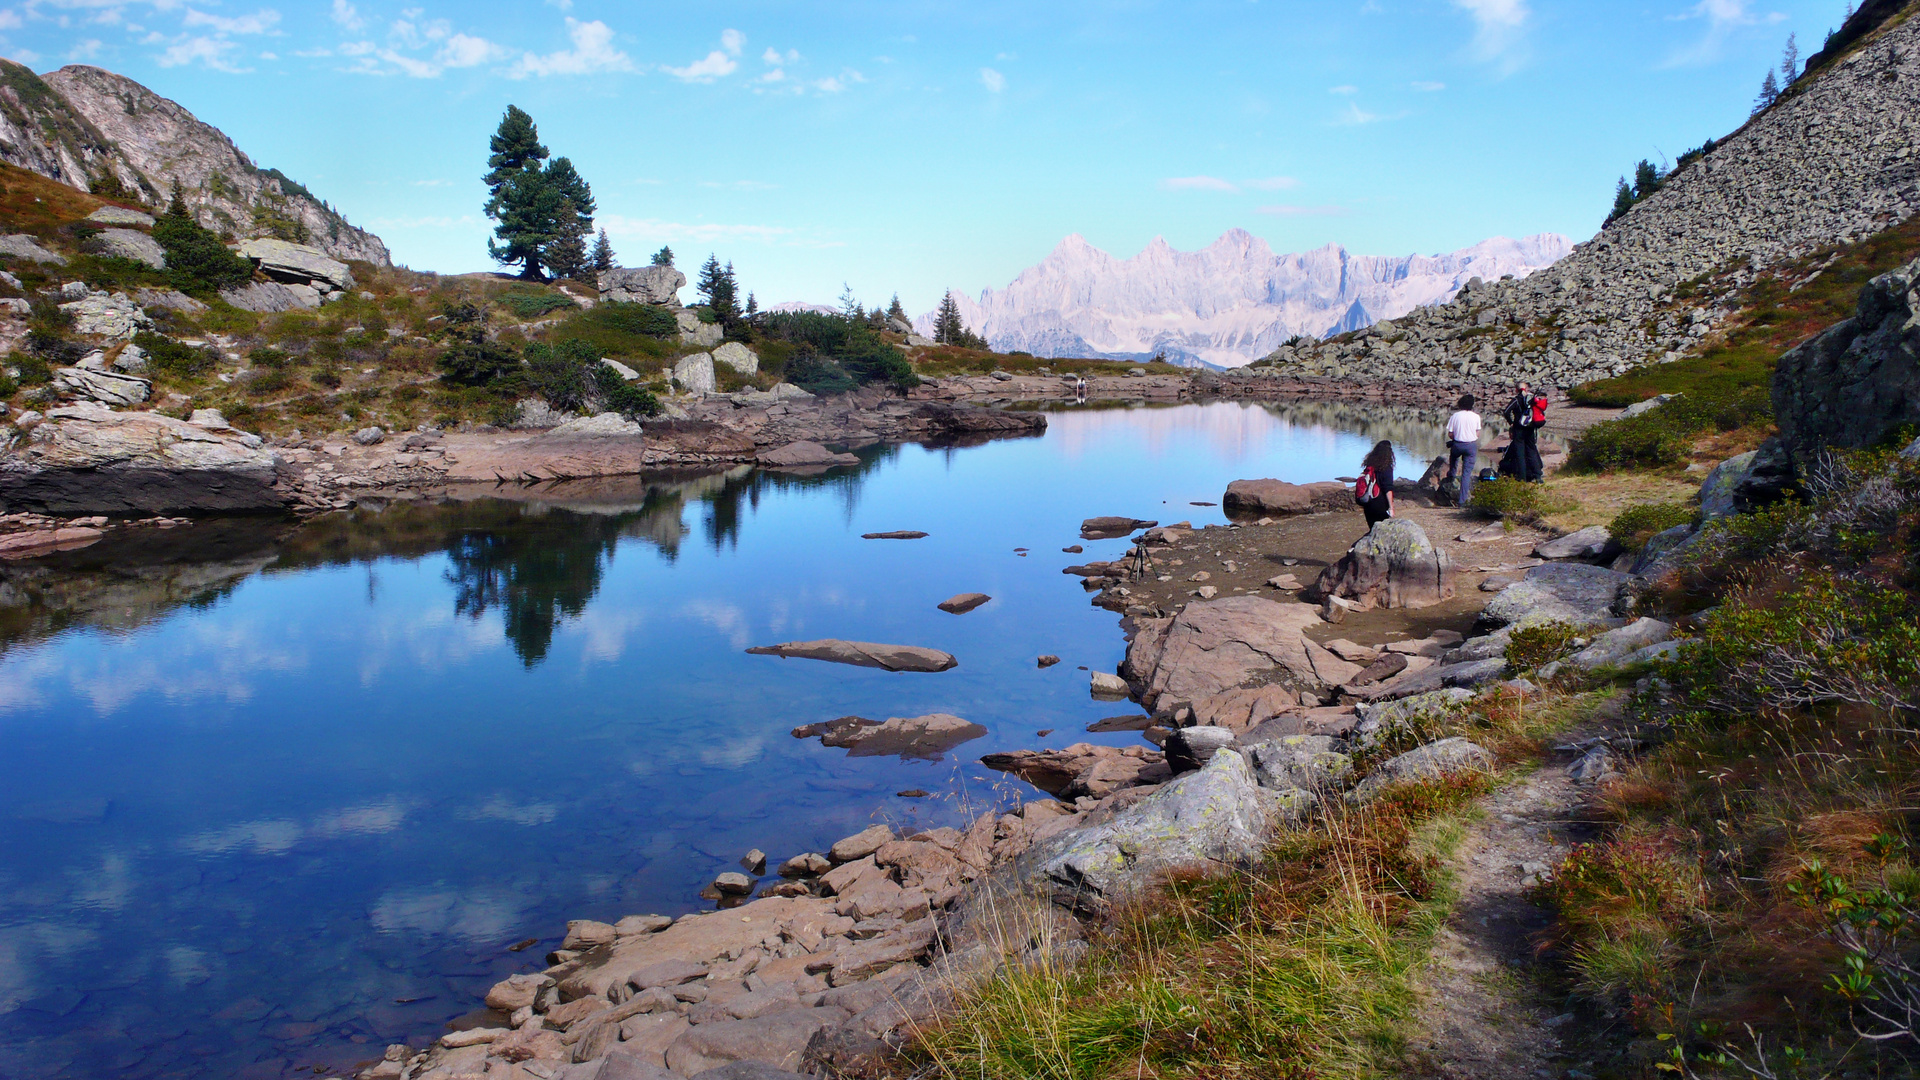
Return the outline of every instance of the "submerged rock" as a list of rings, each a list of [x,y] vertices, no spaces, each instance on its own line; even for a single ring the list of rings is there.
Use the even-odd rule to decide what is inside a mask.
[[[750,648],[745,651],[749,654],[811,659],[863,667],[879,668],[890,671],[941,672],[957,666],[957,659],[948,653],[930,648],[848,641],[837,639],[824,639]]]
[[[987,734],[986,728],[950,714],[937,713],[907,718],[894,717],[882,722],[854,716],[794,728],[792,734],[797,738],[820,737],[824,746],[847,749],[851,757],[892,756],[937,760],[954,747]]]

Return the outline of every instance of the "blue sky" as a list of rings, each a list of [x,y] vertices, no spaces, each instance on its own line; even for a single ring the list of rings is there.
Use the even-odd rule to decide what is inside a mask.
[[[945,288],[1001,287],[1072,232],[1123,258],[1158,236],[1192,250],[1239,226],[1290,252],[1336,242],[1368,255],[1450,251],[1491,236],[1556,231],[1584,240],[1605,214],[1615,178],[1641,157],[1665,158],[1738,127],[1790,32],[1808,55],[1844,15],[1844,0],[1358,0],[1312,3],[1271,0],[776,3],[384,2],[377,0],[19,0],[0,9],[0,51],[43,71],[82,61],[130,75],[223,129],[262,166],[278,167],[387,240],[398,263],[447,273],[487,268],[481,182],[487,140],[508,102],[529,110],[554,153],[569,155],[592,185],[619,255],[630,264],[671,243],[685,269],[715,251],[763,301],[834,299],[845,282],[869,304],[898,292],[912,311],[931,309]]]

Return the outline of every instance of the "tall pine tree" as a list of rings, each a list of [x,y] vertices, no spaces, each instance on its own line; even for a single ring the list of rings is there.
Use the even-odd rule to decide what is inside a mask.
[[[556,234],[552,242],[547,245],[544,254],[547,265],[555,277],[585,281],[593,272],[586,241],[587,230],[571,199],[563,199],[556,220]]]
[[[539,141],[537,128],[529,114],[510,104],[490,142],[489,172],[482,178],[490,191],[484,208],[488,217],[496,221],[495,240],[489,240],[489,255],[505,265],[521,264],[524,278],[541,278],[543,248],[552,238],[552,225],[560,204],[546,183],[543,162],[550,153]]]
[[[966,332],[955,298],[950,291],[943,296],[936,314],[934,340],[942,344],[960,344]]]

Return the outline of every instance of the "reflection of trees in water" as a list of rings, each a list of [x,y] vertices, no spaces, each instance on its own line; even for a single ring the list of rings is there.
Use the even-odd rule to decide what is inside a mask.
[[[557,528],[468,531],[454,538],[446,550],[450,566],[443,576],[454,587],[455,612],[476,619],[495,607],[501,611],[505,632],[522,664],[530,668],[544,659],[562,619],[578,617],[597,593],[620,534],[618,520],[562,513],[546,515]]]
[[[773,471],[741,469],[724,475],[718,485],[700,493],[699,497],[707,506],[703,521],[704,532],[709,543],[715,550],[737,547],[741,524],[750,511],[757,510],[763,495],[775,492],[811,489],[829,489],[839,497],[844,521],[851,521],[858,507],[865,476],[880,466],[897,458],[901,448],[898,443],[872,446],[855,452],[860,459],[860,465],[813,473],[796,470]]]

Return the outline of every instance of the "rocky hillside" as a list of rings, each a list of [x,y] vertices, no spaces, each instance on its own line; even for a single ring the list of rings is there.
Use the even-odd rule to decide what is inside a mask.
[[[355,227],[302,186],[273,170],[261,170],[222,133],[177,104],[122,76],[88,65],[71,65],[42,77],[16,62],[0,59],[0,160],[87,191],[161,206],[176,178],[203,225],[239,237],[270,237],[310,244],[339,259],[389,265],[389,252],[379,237]]]
[[[1290,374],[1445,385],[1498,382],[1524,377],[1563,387],[1678,358],[1712,340],[1717,328],[1739,308],[1739,293],[1756,278],[1828,247],[1860,241],[1907,220],[1920,206],[1920,161],[1912,151],[1920,115],[1920,21],[1906,19],[1913,6],[1793,85],[1781,100],[1699,159],[1677,170],[1659,190],[1547,271],[1519,280],[1472,283],[1449,303],[1306,348],[1276,350],[1262,363]]]
[[[1093,357],[1138,360],[1163,354],[1173,362],[1235,367],[1259,358],[1296,335],[1318,336],[1357,329],[1448,298],[1473,277],[1523,276],[1558,260],[1570,250],[1566,238],[1549,233],[1521,239],[1495,238],[1458,252],[1432,256],[1359,256],[1333,244],[1310,252],[1278,255],[1263,240],[1235,228],[1202,250],[1181,253],[1158,237],[1134,258],[1116,259],[1076,234],[1068,237],[1041,263],[1023,272],[1004,290],[984,290],[977,299],[953,292],[965,324],[1001,351],[1019,350],[1043,357]],[[918,331],[932,337],[934,316],[920,318]]]

